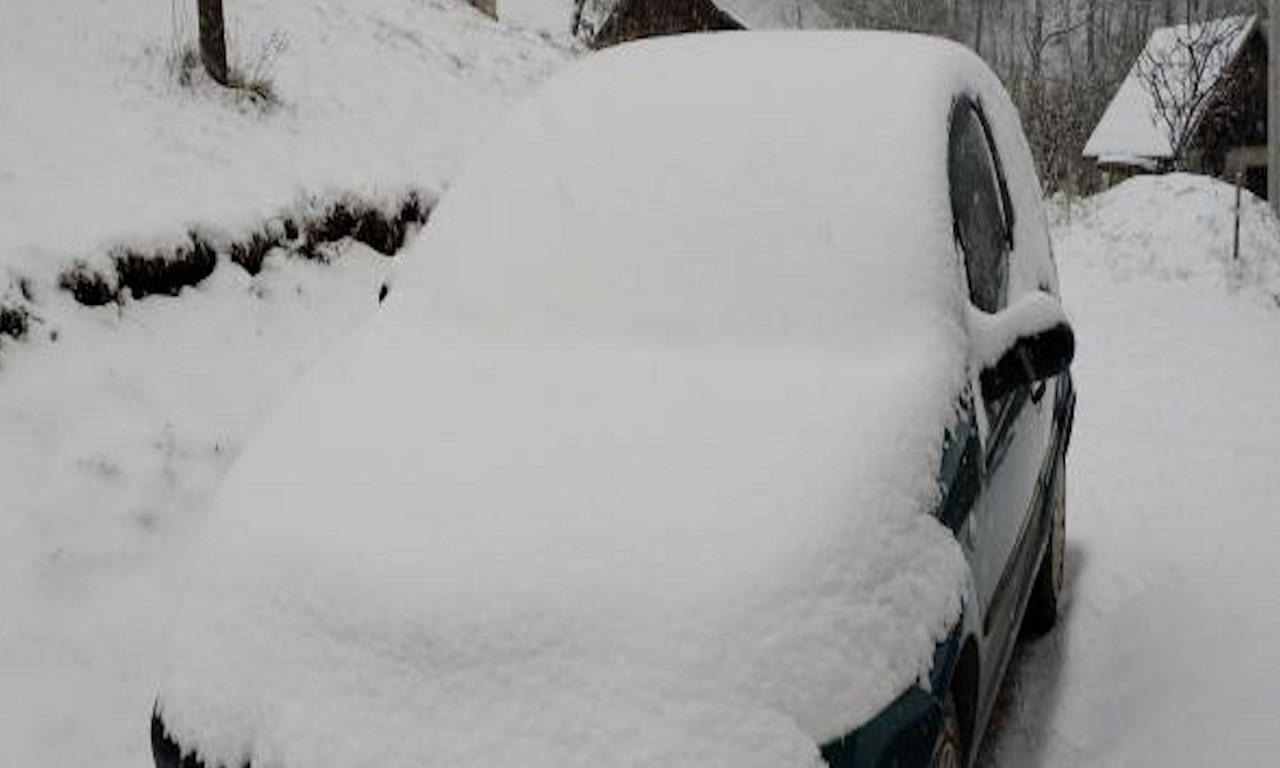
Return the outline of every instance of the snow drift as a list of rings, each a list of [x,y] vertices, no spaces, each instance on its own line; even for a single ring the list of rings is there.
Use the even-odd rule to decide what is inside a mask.
[[[270,766],[427,765],[813,765],[818,743],[850,731],[928,673],[935,647],[957,619],[965,566],[957,542],[928,513],[937,500],[936,474],[944,433],[968,376],[961,268],[952,238],[945,165],[949,111],[958,92],[983,98],[999,131],[1016,131],[1004,93],[971,53],[933,40],[875,35],[745,35],[646,42],[600,55],[551,82],[488,141],[445,199],[378,317],[315,372],[244,455],[216,506],[212,560],[203,566],[157,706],[175,739],[211,762]],[[894,89],[883,88],[885,62],[893,62]]]
[[[1267,203],[1245,190],[1241,190],[1239,259],[1234,258],[1236,190],[1233,186],[1213,178],[1188,174],[1136,177],[1068,209],[1060,205],[1057,214],[1063,220],[1058,236],[1059,247],[1108,268],[1117,278],[1207,282],[1226,290],[1260,298],[1270,305],[1280,300],[1280,228]]]

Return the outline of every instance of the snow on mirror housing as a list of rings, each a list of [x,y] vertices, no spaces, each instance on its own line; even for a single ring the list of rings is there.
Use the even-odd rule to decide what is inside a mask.
[[[1075,345],[1074,332],[1058,298],[1046,292],[1036,292],[1024,296],[1011,306],[996,314],[988,314],[974,307],[969,308],[969,321],[972,343],[972,357],[975,367],[979,370],[983,393],[988,399],[998,399],[1018,389],[1056,376],[1067,370],[1074,357]]]

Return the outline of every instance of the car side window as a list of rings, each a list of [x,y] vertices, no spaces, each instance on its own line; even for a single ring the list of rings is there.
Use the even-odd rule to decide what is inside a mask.
[[[983,120],[975,105],[967,101],[959,103],[953,112],[949,143],[949,181],[955,234],[963,252],[972,304],[991,314],[1003,308],[1007,299],[1008,265],[1011,232],[999,169]]]

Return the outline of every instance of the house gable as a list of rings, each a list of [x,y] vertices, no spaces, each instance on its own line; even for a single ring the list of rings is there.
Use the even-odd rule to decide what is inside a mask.
[[[1166,165],[1174,159],[1174,151],[1167,131],[1161,123],[1155,97],[1143,73],[1144,61],[1166,57],[1183,39],[1194,38],[1202,25],[1190,27],[1184,25],[1155,30],[1087,142],[1083,155],[1104,165],[1149,169]],[[1217,90],[1219,84],[1233,69],[1250,42],[1262,34],[1255,17],[1234,17],[1210,21],[1203,24],[1239,25],[1239,32],[1227,44],[1217,63],[1204,73],[1210,82],[1209,90]],[[1207,110],[1202,108],[1194,119],[1197,126],[1203,120]]]
[[[635,39],[654,36],[695,32],[749,29],[825,29],[839,27],[837,21],[813,0],[622,0],[609,15],[591,42],[596,47],[604,47]]]
[[[743,25],[733,17],[723,11],[712,0],[624,0],[610,15],[592,41],[594,47],[605,47],[645,37],[693,32],[744,29]]]

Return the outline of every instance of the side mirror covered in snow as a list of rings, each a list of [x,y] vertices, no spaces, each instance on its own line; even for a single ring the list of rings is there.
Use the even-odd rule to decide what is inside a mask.
[[[1075,348],[1074,332],[1059,300],[1049,293],[1037,292],[1026,296],[998,314],[987,314],[974,308],[970,309],[970,326],[972,358],[979,370],[984,395],[990,399],[997,399],[1021,387],[1051,378],[1065,371],[1073,360]]]

